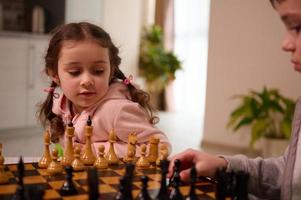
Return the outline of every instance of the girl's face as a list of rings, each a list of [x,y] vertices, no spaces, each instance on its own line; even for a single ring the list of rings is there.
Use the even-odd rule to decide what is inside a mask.
[[[90,40],[86,40],[82,41],[71,41],[63,42],[58,61],[58,75],[52,78],[59,85],[66,96],[73,104],[77,112],[80,112],[102,99],[108,90],[109,86],[110,73],[111,69],[108,49],[100,46],[97,42]]]
[[[279,0],[281,1],[276,1],[275,4],[276,9],[280,16],[287,30],[287,31],[283,40],[282,44],[282,48],[284,51],[291,52],[291,61],[293,65],[295,70],[301,72],[301,32],[300,34],[301,28],[301,1],[299,0]]]

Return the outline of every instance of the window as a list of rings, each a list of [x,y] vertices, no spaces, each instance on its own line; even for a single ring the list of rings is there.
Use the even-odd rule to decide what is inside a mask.
[[[193,141],[197,141],[198,145],[202,137],[200,131],[203,131],[204,112],[206,88],[207,65],[208,43],[208,30],[209,18],[210,0],[175,0],[175,54],[179,57],[182,62],[183,70],[178,71],[176,75],[176,79],[173,87],[174,91],[175,107],[176,111],[187,116],[187,122],[186,126],[190,125],[195,127]]]

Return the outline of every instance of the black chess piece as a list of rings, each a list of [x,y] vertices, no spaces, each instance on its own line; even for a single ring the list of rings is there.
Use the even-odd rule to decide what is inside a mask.
[[[43,198],[45,191],[44,187],[39,185],[40,186],[33,185],[31,185],[26,188],[27,190],[27,194],[29,198],[27,199],[34,200],[43,200]]]
[[[88,119],[86,123],[87,123],[87,126],[91,126],[92,124],[91,116],[89,114]]]
[[[233,194],[233,172],[226,172],[226,170],[225,168],[221,168],[216,171],[216,178],[217,182],[215,195],[216,199],[217,200],[225,200],[227,197],[232,198]]]
[[[168,189],[166,183],[166,175],[168,172],[169,161],[167,160],[163,160],[160,162],[161,174],[161,183],[159,191],[157,196],[156,196],[155,200],[169,200]]]
[[[248,200],[248,186],[249,174],[242,171],[237,171],[239,172],[236,172],[234,177],[235,181],[235,186],[234,184],[235,189],[234,190],[233,200]]]
[[[119,184],[119,190],[116,195],[115,198],[115,200],[127,200],[126,189],[127,185],[126,181],[127,181],[125,176],[121,176],[123,177],[120,177]]]
[[[73,176],[73,170],[72,166],[67,166],[65,167],[66,175],[66,179],[63,185],[60,190],[60,192],[63,196],[68,195],[73,195],[78,194],[78,192],[76,188],[72,178]]]
[[[132,163],[126,163],[125,166],[125,172],[124,176],[125,176],[131,180],[133,179],[135,170],[135,165]]]
[[[127,200],[131,200],[134,199],[132,193],[132,186],[134,175],[135,169],[135,165],[132,163],[127,163],[125,166],[125,175],[124,173],[125,183],[124,187],[126,198]]]
[[[17,188],[15,193],[13,197],[12,196],[12,200],[26,200],[28,199],[26,194],[25,189],[24,183],[23,181],[25,168],[22,156],[21,155],[19,161],[17,165],[18,173],[18,179]]]
[[[198,200],[198,198],[195,191],[195,185],[197,177],[197,172],[195,166],[196,165],[193,165],[190,172],[191,184],[190,191],[187,197],[186,196],[186,200]]]
[[[144,176],[141,177],[142,186],[141,191],[138,195],[136,199],[137,200],[151,200],[151,198],[149,194],[147,189],[148,185],[149,178],[148,177],[144,175]]]
[[[172,200],[184,200],[184,198],[179,189],[179,188],[181,184],[181,180],[180,175],[179,173],[175,173],[173,182],[173,186],[170,193],[169,199]]]
[[[175,187],[175,178],[173,177],[178,176],[179,176],[180,172],[181,161],[178,159],[177,159],[174,161],[173,174],[171,178],[169,183],[169,187]]]
[[[88,192],[89,200],[98,200],[100,198],[98,186],[99,185],[98,178],[97,169],[94,167],[92,167],[87,170],[88,175],[87,179],[88,181]]]

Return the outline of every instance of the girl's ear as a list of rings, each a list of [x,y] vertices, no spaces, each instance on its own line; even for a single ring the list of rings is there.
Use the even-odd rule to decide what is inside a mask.
[[[56,76],[51,76],[52,81],[54,81],[59,87],[60,85],[60,81],[58,75],[54,75]]]
[[[53,81],[59,86],[60,85],[60,81],[58,75],[52,72],[53,71],[48,71],[48,74],[49,76],[52,80]]]

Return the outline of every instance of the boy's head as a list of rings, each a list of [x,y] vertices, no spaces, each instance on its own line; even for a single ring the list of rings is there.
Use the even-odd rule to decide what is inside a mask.
[[[278,3],[285,1],[286,0],[270,0],[271,3],[274,8],[275,8],[277,2]]]
[[[291,53],[291,62],[293,66],[296,71],[301,72],[301,1],[299,0],[270,0],[270,1],[272,5],[279,15],[286,29],[286,32],[282,41],[282,49],[287,52]]]

